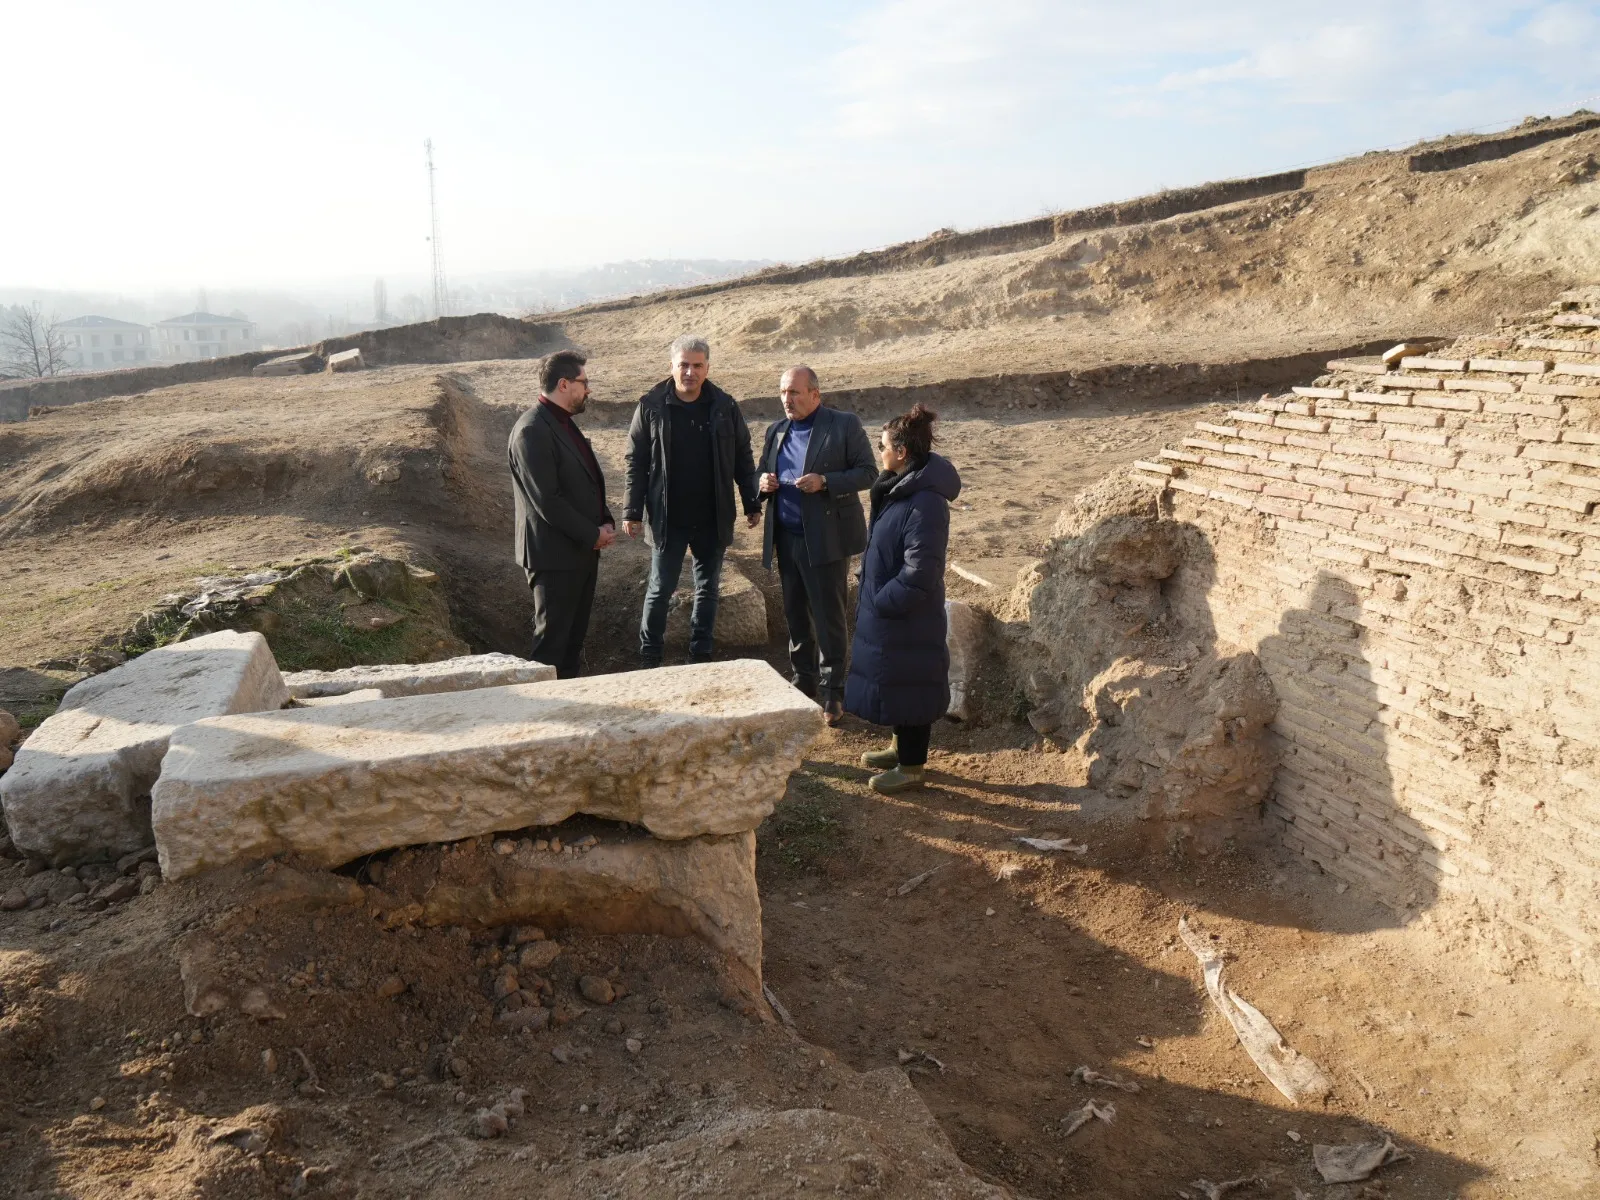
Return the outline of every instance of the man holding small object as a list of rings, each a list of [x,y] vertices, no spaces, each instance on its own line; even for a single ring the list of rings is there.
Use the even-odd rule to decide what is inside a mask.
[[[807,365],[795,365],[779,379],[784,418],[768,427],[760,460],[758,485],[765,507],[764,564],[770,569],[776,556],[780,577],[794,686],[822,703],[829,725],[836,725],[842,715],[847,649],[846,609],[849,560],[866,547],[866,521],[858,494],[878,476],[871,445],[857,416],[823,406],[817,374]]]

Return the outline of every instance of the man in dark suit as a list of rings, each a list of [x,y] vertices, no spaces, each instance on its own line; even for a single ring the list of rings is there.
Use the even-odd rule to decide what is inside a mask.
[[[573,351],[558,351],[541,364],[539,402],[520,417],[512,429],[508,447],[515,503],[517,560],[526,572],[534,598],[532,659],[555,666],[560,679],[580,674],[581,655],[594,597],[600,551],[615,542],[614,520],[606,504],[604,477],[590,444],[572,419],[585,408],[589,393],[585,357]]]
[[[816,372],[801,364],[786,370],[779,383],[785,417],[767,428],[759,469],[759,488],[765,502],[764,563],[770,570],[774,555],[778,561],[794,685],[823,704],[828,723],[835,726],[842,715],[847,651],[846,607],[849,559],[866,548],[866,522],[858,493],[872,485],[878,473],[871,445],[858,417],[823,406]]]

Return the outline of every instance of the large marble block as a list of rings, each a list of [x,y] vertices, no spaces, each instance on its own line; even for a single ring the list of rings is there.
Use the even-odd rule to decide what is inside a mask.
[[[79,683],[66,693],[56,713],[40,724],[17,753],[13,766],[0,778],[0,800],[13,841],[21,849],[58,864],[117,857],[151,843],[148,799],[173,730],[196,719],[282,707],[288,698],[275,661],[262,634],[221,631],[156,649]]]
[[[292,852],[317,865],[335,865],[376,850],[556,823],[577,812],[638,824],[666,839],[751,831],[770,813],[802,755],[822,728],[822,711],[762,661],[743,660],[198,721],[175,734],[152,795],[154,831],[164,873],[175,878],[231,863]]]
[[[296,699],[327,697],[376,688],[388,698],[555,680],[555,667],[503,653],[489,653],[418,664],[361,665],[334,671],[308,670],[286,674],[283,679],[289,695]]]

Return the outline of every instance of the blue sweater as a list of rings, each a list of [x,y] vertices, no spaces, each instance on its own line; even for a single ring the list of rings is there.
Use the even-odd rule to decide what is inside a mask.
[[[780,449],[777,462],[780,485],[777,495],[777,515],[780,525],[792,532],[800,532],[803,527],[800,498],[801,494],[794,483],[803,473],[815,416],[814,412],[810,418],[792,421]]]

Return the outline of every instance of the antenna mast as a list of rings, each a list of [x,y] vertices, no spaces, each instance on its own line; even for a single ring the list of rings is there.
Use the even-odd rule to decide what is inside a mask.
[[[432,262],[432,283],[434,316],[439,317],[448,315],[448,293],[443,266],[439,219],[436,194],[432,138],[425,140],[430,205]]]

